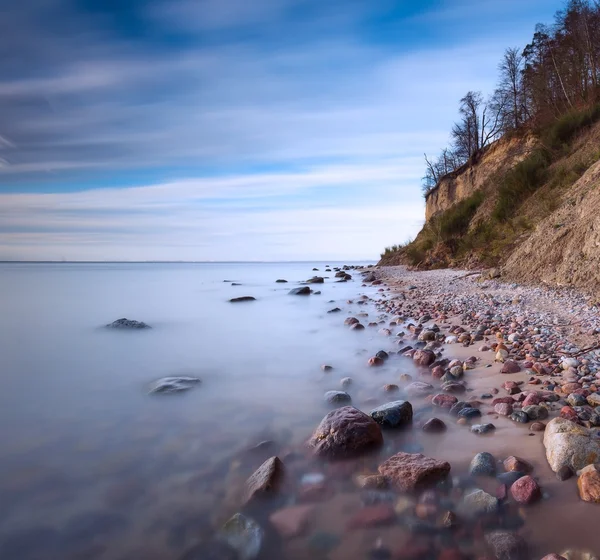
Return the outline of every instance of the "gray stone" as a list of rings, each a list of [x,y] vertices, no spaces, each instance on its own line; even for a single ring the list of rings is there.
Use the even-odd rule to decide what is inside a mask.
[[[150,386],[149,391],[150,394],[170,394],[179,393],[187,391],[201,383],[200,378],[176,376],[177,377],[168,377],[162,378],[156,381]]]
[[[496,472],[496,461],[494,457],[488,452],[481,452],[476,455],[471,462],[469,471],[471,475],[495,476]]]
[[[471,432],[477,434],[486,434],[491,432],[495,430],[496,428],[493,424],[489,423],[485,423],[487,424],[478,424],[471,426]]]
[[[325,392],[324,398],[328,404],[347,404],[351,402],[351,396],[347,393],[343,391],[338,391],[333,390]]]
[[[480,489],[476,489],[465,495],[459,506],[459,513],[467,516],[474,517],[486,513],[494,513],[498,508],[499,502],[497,498]]]
[[[310,295],[311,291],[310,287],[306,286],[301,287],[295,288],[289,291],[289,295]]]
[[[407,401],[399,400],[398,401],[390,402],[380,406],[374,409],[370,412],[370,416],[379,424],[384,427],[393,428],[402,427],[408,425],[412,422],[413,410],[411,403]]]
[[[107,328],[117,329],[121,329],[125,330],[129,329],[133,330],[138,329],[148,329],[152,327],[143,322],[134,320],[130,320],[125,318],[121,318],[111,323],[106,325]]]
[[[530,420],[542,420],[548,418],[548,410],[546,407],[538,405],[530,405],[522,408],[523,412],[527,415]]]

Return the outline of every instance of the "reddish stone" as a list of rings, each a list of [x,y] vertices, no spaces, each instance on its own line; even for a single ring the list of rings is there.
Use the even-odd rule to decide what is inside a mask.
[[[510,456],[504,460],[503,464],[505,471],[519,471],[525,473],[529,473],[533,471],[533,466],[525,460],[515,456]]]
[[[531,476],[527,475],[517,480],[511,487],[511,493],[516,502],[522,504],[529,504],[533,503],[541,498],[541,490],[538,484]]]
[[[402,491],[410,491],[422,488],[436,483],[446,478],[451,468],[449,463],[436,460],[425,456],[421,454],[413,454],[400,452],[390,458],[379,466],[379,472],[388,478],[392,484]]]
[[[315,506],[307,505],[301,506],[294,506],[281,509],[273,513],[269,518],[271,523],[283,538],[290,538],[298,536],[305,532],[311,515]]]
[[[456,396],[449,394],[438,394],[433,397],[432,402],[433,405],[443,408],[451,408],[458,400]]]
[[[571,407],[569,406],[565,406],[561,408],[560,413],[560,417],[571,421],[577,423],[579,423],[579,419],[577,414],[575,410]]]
[[[432,377],[436,379],[440,379],[445,373],[445,371],[443,367],[439,366],[435,366],[432,370],[431,373]]]
[[[535,422],[530,425],[530,431],[537,432],[541,432],[545,431],[545,424],[541,422]]]
[[[496,498],[499,500],[504,500],[506,499],[508,494],[508,490],[507,485],[503,484],[502,484],[497,488],[496,493]]]
[[[515,361],[511,360],[506,360],[501,370],[502,375],[503,374],[511,374],[520,372],[521,368],[520,367]]]
[[[445,432],[447,428],[445,423],[441,420],[437,418],[431,418],[424,423],[422,427],[422,431],[429,433],[440,433]]]
[[[346,529],[351,530],[361,528],[373,527],[390,524],[395,520],[395,512],[392,506],[388,504],[380,504],[373,506],[365,507],[358,511],[346,524]]]
[[[532,369],[537,373],[541,375],[547,374],[546,368],[541,364],[541,363],[537,362],[533,364]]]
[[[510,394],[516,394],[521,392],[521,390],[517,383],[513,381],[508,381],[503,384],[503,388]]]
[[[509,416],[513,413],[513,408],[512,404],[506,403],[499,403],[494,406],[494,411],[498,414],[504,416]]]
[[[383,438],[380,427],[370,416],[351,406],[345,406],[332,411],[325,416],[309,441],[309,445],[314,449],[315,455],[332,459],[338,459],[356,456],[373,449],[382,446]]]
[[[416,350],[413,356],[413,359],[416,364],[420,366],[426,367],[431,365],[435,361],[436,357],[433,351],[427,350]]]
[[[526,397],[523,402],[523,406],[535,405],[539,405],[542,400],[542,398],[535,392],[530,392]]]
[[[375,366],[379,366],[383,365],[384,361],[382,358],[375,356],[369,358],[368,362],[368,366],[374,367]]]
[[[492,405],[496,405],[502,403],[511,404],[511,405],[515,403],[515,401],[513,397],[509,396],[505,397],[502,397],[496,398],[492,401]]]
[[[566,560],[566,558],[555,553],[551,553],[543,557],[541,560]]]
[[[566,383],[560,389],[563,394],[568,395],[571,393],[576,391],[582,387],[577,383]]]

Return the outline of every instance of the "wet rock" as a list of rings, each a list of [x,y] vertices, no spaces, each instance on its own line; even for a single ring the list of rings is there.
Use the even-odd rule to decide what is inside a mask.
[[[413,410],[411,403],[407,401],[399,400],[393,402],[387,403],[376,408],[370,412],[370,416],[380,425],[389,428],[395,428],[407,426],[412,422]]]
[[[514,411],[510,416],[511,420],[517,423],[527,423],[529,422],[529,418],[527,414],[523,411]]]
[[[537,405],[531,405],[527,406],[524,406],[522,410],[527,415],[530,420],[542,420],[548,418],[548,410],[546,407]]]
[[[375,356],[371,357],[370,357],[367,363],[368,366],[373,367],[379,366],[383,365],[384,361],[382,358]]]
[[[503,464],[505,471],[520,471],[525,473],[529,473],[533,471],[533,466],[525,460],[515,456],[510,456],[504,460]]]
[[[396,515],[393,507],[386,503],[362,508],[352,517],[347,521],[346,528],[350,530],[362,528],[375,527],[389,524],[395,521],[395,517]]]
[[[325,372],[328,372],[333,370],[333,367],[330,365],[325,364],[321,365],[321,370]]]
[[[438,482],[445,479],[450,471],[450,464],[427,457],[421,454],[413,454],[400,452],[390,458],[379,466],[379,472],[383,475],[387,477],[394,486],[402,491],[411,491],[433,485]]]
[[[284,279],[280,279],[276,280],[276,283],[287,283],[288,281]]]
[[[443,383],[441,387],[443,391],[454,394],[461,394],[466,392],[466,387],[460,383],[451,381]]]
[[[295,288],[289,291],[288,294],[291,295],[310,295],[311,291],[310,287],[306,286],[302,286],[302,287]]]
[[[245,302],[256,301],[256,298],[252,296],[242,296],[238,297],[232,298],[228,302],[234,303]]]
[[[529,474],[518,479],[511,487],[511,493],[516,502],[520,504],[530,504],[538,501],[541,497],[541,490],[537,482]]]
[[[432,418],[423,423],[422,430],[427,433],[440,433],[445,432],[447,428],[445,423],[440,419],[436,418]]]
[[[381,446],[383,442],[383,438],[380,426],[369,416],[352,406],[345,406],[331,412],[325,416],[309,441],[309,445],[313,448],[315,455],[331,459],[338,459],[356,456]]]
[[[596,434],[597,430],[591,430],[562,418],[555,418],[547,424],[543,441],[546,451],[546,456],[551,469],[556,472],[565,465],[569,466],[573,471],[577,471],[588,465],[600,461],[600,439]]]
[[[237,512],[229,521],[227,521],[219,533],[219,539],[225,542],[236,551],[240,560],[253,560],[259,555],[264,538],[264,531],[254,520]]]
[[[546,426],[544,423],[540,422],[534,422],[530,427],[530,431],[537,432],[541,432],[545,431]]]
[[[450,409],[454,404],[458,402],[458,398],[453,395],[445,394],[438,394],[433,397],[432,402],[433,405],[443,408]]]
[[[478,409],[470,407],[466,407],[464,408],[458,412],[458,416],[459,418],[470,419],[481,417],[481,411]]]
[[[466,516],[473,517],[486,513],[494,513],[498,508],[499,502],[497,498],[480,489],[475,489],[464,496],[462,501],[459,505],[459,513]]]
[[[515,533],[506,531],[495,531],[485,535],[485,540],[493,552],[497,560],[528,560],[528,549],[526,541],[522,537]]]
[[[417,350],[413,356],[413,360],[417,365],[425,367],[432,365],[436,358],[435,353],[430,350]]]
[[[244,504],[256,499],[265,498],[271,496],[277,492],[284,474],[284,465],[278,457],[274,456],[265,461],[247,480],[245,486]]]
[[[470,465],[469,471],[471,475],[495,476],[496,472],[496,460],[489,452],[481,452],[476,455],[471,462]]]
[[[283,538],[292,538],[302,535],[306,530],[315,507],[311,505],[301,505],[288,507],[278,510],[270,515],[269,519],[271,523]]]
[[[336,313],[341,312],[341,309],[338,307],[336,307],[328,311],[326,312],[328,313]]]
[[[389,357],[388,353],[382,350],[381,350],[377,352],[375,356],[380,359],[384,361],[388,359]]]
[[[151,328],[149,325],[143,322],[135,320],[130,320],[126,318],[122,318],[106,325],[106,328],[119,329],[133,329],[131,330],[140,329],[146,329]]]
[[[556,473],[558,480],[563,481],[570,479],[573,475],[574,474],[572,469],[567,465],[563,465]]]
[[[491,432],[495,430],[496,428],[493,424],[489,423],[485,423],[487,424],[479,424],[471,426],[471,432],[477,434],[486,434]]]
[[[422,397],[427,395],[433,391],[434,387],[430,383],[416,381],[416,382],[411,383],[405,387],[405,392],[407,396],[412,397]]]
[[[360,323],[355,323],[350,326],[350,330],[358,331],[363,330],[365,329],[364,325]]]
[[[174,377],[165,377],[153,382],[149,389],[149,394],[172,394],[184,392],[189,390],[201,383],[200,378],[190,377],[176,376]]]
[[[520,372],[521,370],[520,366],[514,361],[512,360],[506,360],[503,365],[501,369],[501,373],[504,374],[511,374]]]
[[[506,403],[497,403],[494,407],[494,411],[498,414],[502,416],[510,416],[513,412],[513,408],[512,404]]]
[[[324,395],[325,401],[329,404],[347,404],[351,402],[351,397],[348,393],[341,391],[337,391],[333,390],[331,391],[327,391]]]
[[[566,400],[569,405],[573,407],[581,406],[585,406],[588,402],[588,400],[583,395],[575,393],[571,393],[567,398]]]
[[[454,416],[458,416],[460,412],[461,411],[466,408],[473,408],[467,403],[462,401],[458,401],[453,405],[451,407],[449,413]]]
[[[323,284],[324,282],[324,278],[322,277],[315,276],[305,282],[308,284]]]
[[[345,319],[344,324],[344,325],[351,326],[355,324],[359,323],[359,321],[357,318],[353,317],[349,317]]]
[[[596,468],[596,465],[591,464],[583,468],[577,481],[577,485],[580,497],[583,501],[595,503],[600,503],[600,474]]]
[[[387,393],[397,393],[399,390],[399,386],[394,384],[387,384],[383,386],[383,391]]]

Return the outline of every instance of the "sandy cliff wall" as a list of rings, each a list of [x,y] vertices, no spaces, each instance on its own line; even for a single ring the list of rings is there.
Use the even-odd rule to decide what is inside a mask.
[[[454,204],[468,197],[476,191],[481,188],[499,172],[504,172],[518,163],[528,155],[536,143],[533,137],[524,138],[514,137],[499,140],[486,150],[475,165],[466,166],[462,172],[451,174],[442,179],[437,187],[430,192],[426,198],[426,222],[439,212],[446,210]]]

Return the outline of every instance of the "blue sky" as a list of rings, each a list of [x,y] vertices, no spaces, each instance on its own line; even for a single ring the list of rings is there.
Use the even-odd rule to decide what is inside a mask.
[[[466,0],[413,2],[380,0],[160,0],[147,1],[29,0],[4,7],[0,24],[0,259],[66,260],[251,260],[374,259],[385,246],[404,241],[418,232],[424,215],[419,185],[423,170],[423,152],[435,153],[446,144],[460,97],[469,90],[493,91],[499,61],[505,48],[527,44],[537,22],[549,23],[563,2],[550,0]]]

